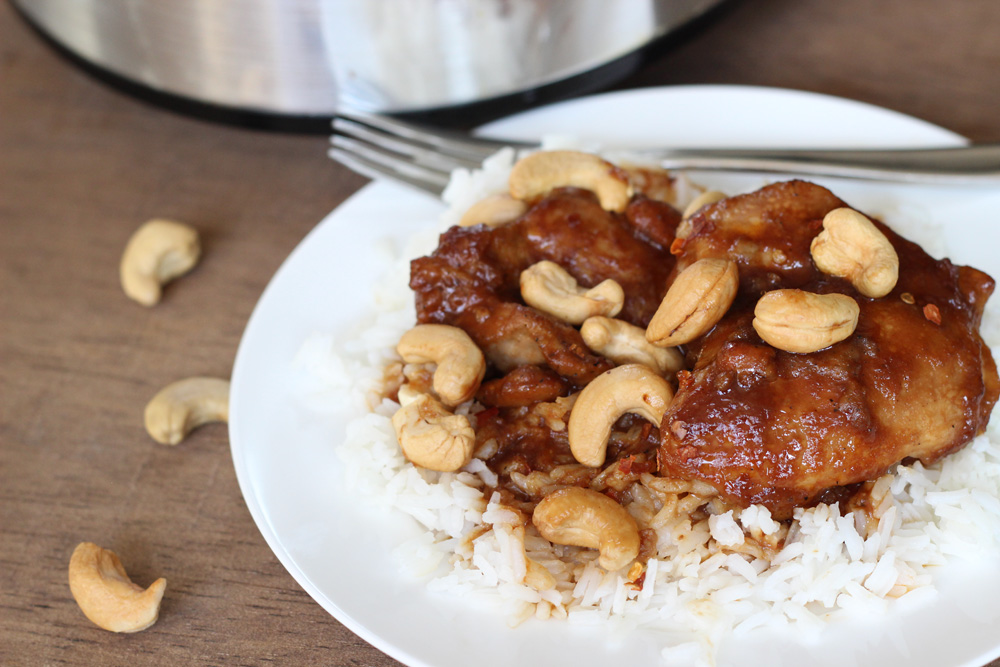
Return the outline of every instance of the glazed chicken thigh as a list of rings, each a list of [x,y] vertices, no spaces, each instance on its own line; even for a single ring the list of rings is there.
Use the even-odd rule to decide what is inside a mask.
[[[662,421],[659,474],[711,483],[723,498],[736,505],[764,504],[777,519],[790,518],[794,508],[848,496],[858,483],[874,479],[896,463],[912,457],[928,464],[956,450],[984,430],[998,394],[997,372],[990,352],[978,333],[979,321],[995,281],[980,271],[936,259],[876,221],[899,257],[899,280],[890,294],[877,300],[860,295],[848,280],[822,274],[811,261],[810,246],[829,210],[847,206],[825,188],[795,180],[706,206],[683,226],[674,245],[678,271],[702,258],[724,258],[737,262],[741,281],[736,300],[721,321],[687,350],[691,371],[680,373],[678,390]],[[751,325],[757,300],[765,291],[786,288],[848,295],[858,302],[860,313],[855,334],[827,348],[807,354],[786,353],[763,342]]]

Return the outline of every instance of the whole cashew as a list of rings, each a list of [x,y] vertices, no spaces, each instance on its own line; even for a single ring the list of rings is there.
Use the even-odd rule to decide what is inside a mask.
[[[580,287],[575,279],[557,263],[545,260],[533,265],[520,273],[520,287],[522,297],[527,304],[570,324],[580,324],[589,317],[597,315],[615,315],[620,312],[624,304],[624,291],[617,281],[608,279],[589,289]]]
[[[197,230],[188,225],[173,221],[156,219],[145,223],[136,230],[127,243],[120,262],[120,281],[126,296],[145,306],[153,306],[160,301],[163,284],[188,272],[196,265],[200,256],[200,242]]]
[[[860,310],[858,304],[851,297],[841,294],[817,294],[796,289],[784,289],[767,292],[756,303],[752,325],[762,339],[773,347],[795,353],[809,353],[823,349],[850,336],[856,328]]]
[[[174,445],[178,444],[194,429],[206,423],[221,421],[228,422],[230,382],[226,380],[208,377],[191,377],[171,383],[158,392],[146,406],[144,416],[145,427],[150,436],[159,443]]]
[[[392,423],[402,450],[407,459],[415,465],[432,470],[444,472],[453,472],[462,468],[471,460],[475,444],[475,433],[467,416],[451,414],[443,405],[429,394],[423,394],[415,398],[408,397],[406,403],[392,416]]]
[[[619,364],[637,363],[648,366],[661,375],[673,374],[684,368],[684,358],[676,348],[653,345],[646,340],[645,330],[622,320],[599,316],[586,319],[579,331],[586,345],[595,352]]]
[[[457,327],[438,324],[421,324],[405,333],[397,345],[397,351],[406,363],[437,363],[433,378],[433,389],[447,406],[455,406],[471,399],[478,389],[486,371],[486,363],[483,353],[465,331]]]
[[[637,524],[630,514],[619,504],[610,498],[594,490],[575,486],[561,489],[547,496],[540,501],[533,512],[532,521],[543,537],[556,544],[578,546],[600,550],[598,563],[609,572],[620,570],[630,564],[638,555],[640,540]]]
[[[462,216],[458,223],[459,226],[466,227],[482,224],[491,227],[497,227],[517,219],[527,211],[527,205],[519,199],[515,199],[508,194],[498,194],[486,197],[472,205]]]
[[[146,629],[156,622],[160,605],[166,585],[166,579],[160,577],[145,590],[131,581],[116,554],[89,542],[83,542],[76,547],[71,557],[69,567],[69,584],[72,594],[81,610],[87,618],[100,627],[109,631],[130,633]]]
[[[648,367],[640,364],[626,364],[607,371],[596,378],[582,390],[570,414],[568,425],[568,436],[571,452],[579,463],[593,467],[600,467],[605,461],[608,440],[613,424],[626,412],[638,414],[659,427],[666,409],[673,397],[673,391],[667,381]]]
[[[685,344],[707,332],[723,317],[735,298],[739,284],[738,270],[735,261],[705,258],[693,263],[680,273],[669,288],[646,330],[646,340],[656,345],[668,347]]]
[[[823,231],[813,239],[810,249],[813,260],[818,268],[825,273],[845,278],[863,295],[873,298],[881,298],[893,290],[898,278],[899,262],[897,253],[888,239],[866,216],[850,208],[838,208],[828,213],[823,219]]]
[[[516,199],[529,201],[559,187],[571,186],[583,188],[594,192],[603,208],[608,211],[623,212],[631,199],[633,190],[626,172],[596,155],[574,151],[560,150],[536,152],[521,159],[513,166],[509,179],[509,192]]]

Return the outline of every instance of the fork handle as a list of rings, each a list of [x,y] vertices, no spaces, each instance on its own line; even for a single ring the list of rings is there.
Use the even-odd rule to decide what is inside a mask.
[[[818,176],[830,176],[871,180],[939,184],[1000,184],[1000,144],[980,144],[960,147],[921,149],[656,149],[638,151],[643,157],[655,160],[667,169],[686,169],[791,173]]]

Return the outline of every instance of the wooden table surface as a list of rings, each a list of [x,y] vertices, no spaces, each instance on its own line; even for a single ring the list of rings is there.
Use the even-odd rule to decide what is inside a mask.
[[[141,424],[144,404],[163,384],[187,375],[229,376],[244,325],[264,287],[285,257],[317,222],[367,181],[326,158],[326,136],[269,133],[208,122],[160,109],[106,86],[56,54],[5,2],[0,2],[0,494],[0,664],[53,665],[362,665],[381,667],[398,664],[348,631],[307,596],[276,560],[253,523],[237,485],[224,424],[205,426],[178,447],[156,445]],[[681,44],[661,52],[619,87],[701,83],[740,83],[819,91],[885,106],[939,124],[979,141],[1000,140],[1000,3],[980,0],[838,0],[742,0]],[[100,631],[83,617],[67,588],[67,563],[76,543],[89,540],[117,551],[133,578],[144,585],[161,575],[170,580],[157,625],[133,636]],[[193,273],[171,285],[157,308],[145,309],[123,297],[117,267],[124,244],[138,224],[153,217],[175,218],[195,225],[203,234],[204,258]]]

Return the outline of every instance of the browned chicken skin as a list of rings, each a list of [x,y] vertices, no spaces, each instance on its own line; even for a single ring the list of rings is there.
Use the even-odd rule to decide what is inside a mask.
[[[929,463],[961,447],[985,428],[998,393],[997,372],[989,350],[977,332],[984,305],[995,284],[984,272],[938,260],[879,224],[899,254],[899,280],[894,290],[881,300],[863,297],[845,280],[821,274],[811,262],[809,246],[827,212],[844,204],[825,189],[803,181],[775,185],[707,207],[692,219],[690,234],[676,245],[679,270],[703,257],[730,258],[739,264],[741,283],[738,297],[724,319],[690,349],[694,371],[682,376],[678,392],[664,417],[659,458],[660,474],[704,480],[735,505],[764,504],[776,518],[788,518],[795,508],[836,496],[830,491],[880,476],[892,465],[910,456]],[[795,287],[819,293],[840,292],[854,297],[861,309],[857,330],[849,339],[812,354],[792,354],[765,345],[751,326],[755,301],[765,290]]]

